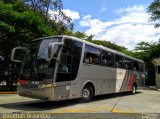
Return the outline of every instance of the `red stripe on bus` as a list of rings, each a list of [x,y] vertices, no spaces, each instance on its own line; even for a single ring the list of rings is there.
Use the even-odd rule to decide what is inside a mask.
[[[22,80],[18,79],[17,82],[23,85],[24,84],[28,84],[28,81],[24,80]]]
[[[133,80],[135,79],[134,76],[134,70],[131,75],[131,76],[128,86],[128,91],[130,91],[132,86]]]

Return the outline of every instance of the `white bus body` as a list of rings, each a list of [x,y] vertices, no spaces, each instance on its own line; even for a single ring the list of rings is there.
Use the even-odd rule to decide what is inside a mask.
[[[54,101],[70,99],[79,98],[85,102],[90,101],[93,97],[93,96],[105,94],[132,91],[132,93],[136,93],[137,88],[143,87],[144,82],[143,78],[144,72],[144,62],[135,58],[126,55],[117,51],[101,46],[93,44],[75,37],[67,36],[54,36],[52,37],[42,38],[33,41],[27,49],[26,54],[23,59],[20,74],[18,79],[18,83],[17,90],[19,95],[32,98],[43,99]],[[51,43],[56,43],[56,45],[54,44],[54,47],[51,52],[55,55],[49,60],[48,55],[49,44]],[[57,43],[62,44],[58,45]]]

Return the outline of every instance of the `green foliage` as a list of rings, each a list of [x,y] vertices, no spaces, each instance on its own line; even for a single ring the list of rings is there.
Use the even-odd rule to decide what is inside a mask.
[[[44,36],[52,35],[52,30],[47,26],[42,18],[39,14],[34,12],[27,7],[26,5],[21,2],[17,2],[12,4],[6,4],[1,0],[0,3],[0,51],[1,51],[7,54],[10,54],[11,49],[16,46],[19,45],[24,45],[29,43],[32,39]]]
[[[119,46],[115,44],[110,42],[111,41],[107,41],[93,40],[89,41],[91,40],[88,40],[88,41],[98,45],[102,45],[102,46],[110,48],[121,52],[124,52],[128,49],[124,47],[123,46]]]
[[[69,30],[68,29],[65,33],[65,35],[68,35],[80,38],[83,39],[81,38],[85,38],[85,40],[88,40],[86,41],[99,45],[103,45],[101,46],[107,47],[114,50],[118,51],[130,56],[135,57],[135,53],[132,51],[126,50],[128,49],[122,46],[116,45],[115,43],[111,43],[110,41],[94,40],[93,39],[94,35],[92,35],[88,36],[84,34],[84,33],[79,31],[75,32],[73,32]]]
[[[62,0],[23,0],[25,4],[29,5],[32,10],[35,11],[39,11],[39,12],[41,15],[45,20],[46,24],[50,24],[48,25],[51,26],[52,30],[58,30],[62,31],[62,34],[64,34],[65,30],[69,29],[72,30],[73,30],[73,26],[72,19],[65,14],[62,9],[63,9],[63,5]],[[57,14],[52,14],[51,16],[51,13],[55,13]],[[59,31],[58,33],[60,34]]]
[[[85,38],[87,36],[83,33],[78,31],[74,33],[73,36],[80,38]]]
[[[138,43],[135,49],[136,55],[137,53],[136,57],[143,60],[147,62],[153,60],[155,58],[160,56],[160,46],[154,43],[150,44],[152,43],[149,44],[148,42],[141,42],[139,43]]]
[[[73,36],[81,39],[84,38],[88,37],[84,34],[84,33],[79,31],[75,32],[74,32],[70,30],[66,30],[64,34],[65,35]]]
[[[156,29],[158,27],[160,27],[160,20],[159,22],[160,18],[160,1],[159,0],[155,0],[148,6],[148,10],[147,8],[149,14],[151,15],[150,20],[151,21],[157,22],[155,24]]]
[[[135,47],[135,51],[134,54],[135,52],[135,57],[141,59],[145,62],[146,66],[146,72],[147,70],[149,77],[147,78],[151,79],[155,79],[155,75],[154,66],[152,63],[152,60],[155,58],[160,57],[160,46],[154,43],[143,42],[139,42],[141,43],[138,43],[136,49]],[[152,84],[154,82],[154,80],[152,80]],[[151,84],[147,84],[150,85],[151,85]]]
[[[136,50],[140,50],[141,51],[136,54],[138,54],[137,56],[144,60],[146,63],[146,68],[151,75],[152,78],[156,77],[155,76],[154,67],[152,63],[151,62],[154,58],[158,58],[160,55],[160,46],[155,44],[151,44],[144,42],[143,42],[139,44],[138,45],[136,49]],[[155,0],[148,6],[147,10],[150,15],[150,20],[151,22],[155,22],[155,28],[156,28],[160,27],[160,0]]]

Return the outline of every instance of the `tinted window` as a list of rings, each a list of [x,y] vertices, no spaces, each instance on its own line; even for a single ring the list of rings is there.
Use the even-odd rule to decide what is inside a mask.
[[[132,60],[127,58],[125,58],[124,62],[125,60],[125,68],[128,69],[132,70]]]
[[[122,56],[116,55],[115,56],[115,67],[122,68],[124,68],[124,58]]]
[[[82,47],[83,43],[81,42],[68,39],[65,39],[65,44],[62,51],[61,58],[58,71],[57,78],[57,82],[68,81],[76,79],[79,67],[81,57]]]
[[[133,69],[139,71],[144,71],[144,64],[137,61],[133,61]]]
[[[102,61],[101,62],[103,66],[113,66],[114,64],[114,55],[112,53],[103,51],[102,54],[102,58],[101,59]]]
[[[139,71],[144,71],[144,64],[139,62]]]
[[[21,79],[30,80],[37,80],[35,81],[46,79],[52,79],[53,77],[54,68],[55,64],[55,60],[53,59],[50,61],[49,62],[48,55],[48,49],[49,43],[57,42],[61,42],[61,38],[48,38],[41,41],[38,40],[33,42],[32,43],[28,48],[24,57],[23,62],[22,64],[20,73]],[[54,49],[56,56],[59,52],[59,48],[58,46]]]
[[[100,49],[92,47],[92,46],[86,45],[85,50],[85,52],[84,63],[93,64],[100,64],[101,62],[101,53]]]
[[[137,71],[139,71],[139,65],[138,61],[133,61],[133,69]]]

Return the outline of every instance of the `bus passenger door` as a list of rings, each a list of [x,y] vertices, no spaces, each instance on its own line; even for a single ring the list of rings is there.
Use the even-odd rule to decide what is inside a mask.
[[[78,72],[79,68],[80,61],[82,49],[82,43],[78,41],[76,41],[69,39],[65,39],[65,43],[62,51],[60,60],[58,69],[57,73],[56,82],[57,84],[61,84],[60,88],[59,86],[58,89],[58,96],[60,96],[64,97],[69,98],[71,92],[73,93],[75,92],[75,89],[74,89],[71,91],[71,84],[72,84],[71,82],[75,80],[77,77]]]
[[[58,99],[65,99],[69,98],[70,90],[71,83],[69,81],[73,80],[72,79],[72,55],[68,53],[62,53],[61,58],[59,65],[57,76],[57,84],[59,84],[58,88],[57,89],[57,95]]]

